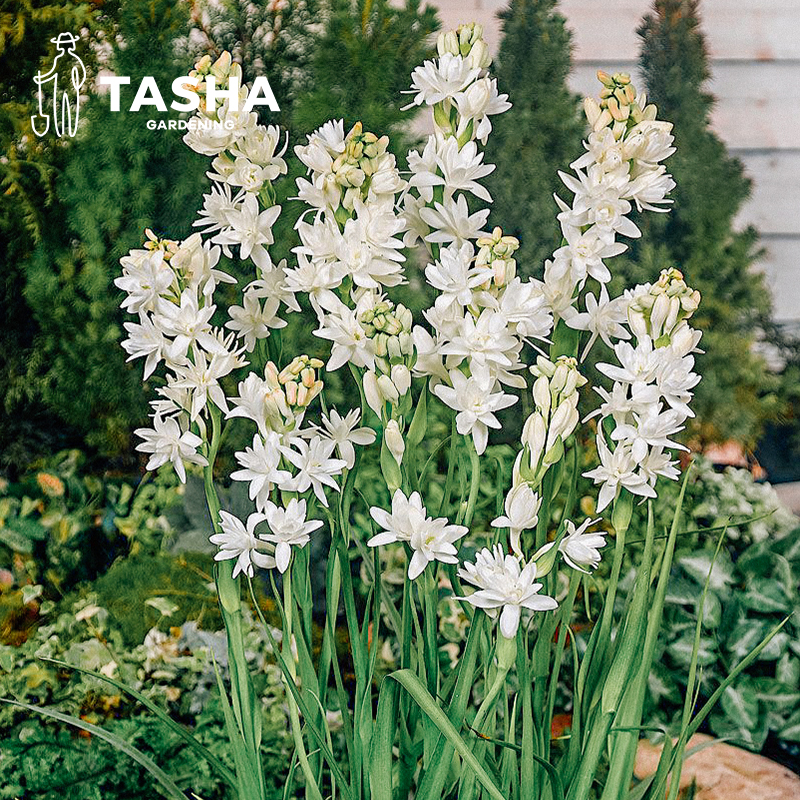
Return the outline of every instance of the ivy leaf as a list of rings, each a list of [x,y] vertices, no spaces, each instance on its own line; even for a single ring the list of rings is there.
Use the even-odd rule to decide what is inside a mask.
[[[743,605],[755,611],[766,613],[778,613],[785,614],[790,612],[791,608],[789,599],[780,584],[770,578],[759,578],[751,581],[742,599]]]
[[[678,561],[681,568],[700,585],[704,585],[707,577],[711,572],[710,588],[716,591],[724,591],[726,587],[734,582],[733,567],[729,557],[723,552],[720,553],[712,568],[712,554],[703,552],[698,554],[684,556]]]

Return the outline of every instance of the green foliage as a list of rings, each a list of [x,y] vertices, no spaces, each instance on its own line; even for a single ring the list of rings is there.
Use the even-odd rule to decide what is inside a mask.
[[[41,69],[46,72],[51,68],[55,47],[50,40],[63,31],[84,31],[85,37],[77,44],[77,51],[87,70],[87,80],[91,81],[97,67],[96,46],[99,31],[107,28],[108,15],[117,6],[113,0],[103,5],[66,0],[56,3],[38,0],[1,0],[0,5],[0,174],[0,260],[3,266],[0,282],[0,304],[3,309],[3,323],[0,332],[0,469],[12,473],[39,452],[51,452],[67,445],[67,438],[59,428],[54,412],[43,412],[38,401],[39,386],[28,378],[28,366],[36,351],[34,343],[39,331],[24,298],[26,260],[48,226],[48,216],[55,203],[54,184],[72,149],[72,140],[34,136],[31,126],[31,115],[38,112],[38,101],[32,77]]]
[[[522,275],[539,274],[544,260],[560,245],[561,233],[556,217],[558,210],[552,195],[561,186],[557,172],[580,152],[584,123],[579,113],[578,98],[568,90],[566,81],[571,68],[571,34],[562,15],[555,11],[556,0],[513,0],[500,16],[503,21],[503,37],[495,66],[499,91],[508,94],[514,104],[508,112],[493,118],[493,130],[486,147],[486,162],[496,164],[497,168],[485,181],[494,201],[493,220],[502,225],[505,232],[520,239],[520,248],[516,256]]]
[[[752,351],[759,317],[769,314],[769,292],[761,275],[750,269],[758,256],[757,233],[752,227],[738,233],[733,226],[734,218],[752,189],[741,162],[727,153],[724,144],[709,126],[713,97],[703,88],[710,76],[707,50],[701,29],[696,0],[657,0],[638,31],[643,41],[640,62],[649,98],[659,107],[659,118],[672,122],[677,150],[666,165],[678,184],[673,193],[674,206],[669,214],[642,215],[643,238],[632,247],[629,274],[619,273],[628,285],[641,279],[653,280],[661,268],[675,265],[684,273],[689,284],[700,291],[703,299],[693,324],[704,331],[702,345],[707,354],[697,357],[697,369],[703,376],[693,406],[698,416],[692,432],[703,442],[734,439],[752,447],[765,418],[775,411],[774,382],[763,360]]]
[[[793,615],[786,627],[772,639],[756,661],[728,687],[710,717],[710,726],[714,733],[755,751],[761,750],[770,730],[777,738],[800,743],[800,650],[797,645],[800,628],[797,619],[797,586],[800,581],[800,541],[796,530],[779,540],[765,539],[742,550],[734,546],[717,561],[712,574],[711,589],[706,599],[700,663],[702,668],[700,687],[701,702],[706,699],[729,671],[731,664],[740,661],[768,631],[789,615]],[[658,659],[650,690],[657,706],[656,717],[668,721],[676,716],[685,692],[686,655],[691,649],[693,621],[697,615],[702,585],[711,563],[711,552],[706,548],[677,558],[678,570],[673,574],[667,598],[662,657]]]
[[[110,564],[124,544],[114,524],[115,515],[126,512],[133,491],[132,487],[119,480],[103,481],[87,469],[83,455],[77,450],[62,452],[47,460],[33,465],[16,483],[5,482],[0,489],[0,567],[9,571],[13,578],[5,593],[37,585],[47,597],[58,597],[79,581],[93,578]]]
[[[440,27],[435,11],[430,5],[421,10],[419,0],[408,0],[398,7],[385,0],[332,0],[323,31],[315,43],[309,68],[307,90],[295,102],[292,121],[295,133],[311,132],[329,119],[344,118],[346,130],[360,120],[366,130],[391,136],[391,150],[397,154],[406,151],[409,142],[404,139],[402,125],[413,117],[414,111],[401,111],[412,70],[433,54],[429,36]]]
[[[204,166],[183,144],[178,133],[147,131],[145,111],[134,116],[110,111],[107,97],[93,96],[85,107],[82,134],[56,187],[60,205],[51,213],[47,230],[27,268],[25,296],[40,329],[27,378],[40,388],[41,399],[86,438],[87,443],[110,455],[130,450],[130,429],[146,418],[146,405],[138,365],[128,365],[119,343],[123,333],[118,307],[119,297],[113,282],[119,271],[119,258],[141,243],[143,229],[148,226],[164,232],[188,230],[194,211],[194,199]],[[151,75],[164,86],[185,69],[173,56],[173,42],[185,29],[187,21],[183,7],[166,0],[154,3],[137,0],[126,4],[118,26],[125,45],[114,48],[113,63],[116,73],[130,76],[135,87],[142,75]],[[134,95],[122,92],[122,109]]]
[[[212,654],[224,676],[227,672],[224,634],[199,630],[194,622],[170,628],[168,633],[150,632],[146,638],[126,647],[122,629],[125,623],[97,604],[97,594],[50,611],[50,621],[21,647],[0,646],[0,696],[61,711],[106,728],[135,746],[168,771],[178,783],[206,800],[222,800],[226,795],[220,776],[174,733],[107,682],[51,665],[38,657],[56,659],[108,674],[130,685],[191,730],[192,734],[222,762],[232,766],[216,689]],[[0,799],[34,796],[70,800],[139,798],[152,781],[145,770],[107,744],[0,704]],[[250,625],[246,633],[250,666],[259,695],[263,729],[262,756],[267,771],[269,798],[281,798],[289,761],[283,693],[277,668],[270,663],[268,647]]]
[[[176,557],[136,554],[118,561],[94,583],[93,589],[97,594],[99,603],[108,610],[119,623],[125,643],[130,646],[142,641],[145,635],[159,620],[158,606],[148,605],[148,600],[161,597],[178,608],[162,621],[162,625],[179,625],[189,618],[206,627],[222,627],[215,595],[208,588],[212,582],[210,557],[197,554],[186,554]]]

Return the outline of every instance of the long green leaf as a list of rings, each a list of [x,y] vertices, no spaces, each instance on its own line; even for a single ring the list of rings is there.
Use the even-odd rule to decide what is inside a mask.
[[[169,796],[175,800],[186,800],[186,796],[173,780],[146,755],[119,736],[104,729],[75,717],[58,712],[49,708],[44,708],[25,703],[4,698],[0,698],[0,702],[15,706],[37,714],[55,719],[83,730],[110,744],[130,757],[148,771],[158,783],[162,786]]]
[[[477,778],[493,800],[506,800],[486,770],[479,762],[470,748],[417,676],[409,670],[398,670],[385,678],[397,681],[413,699],[424,714],[428,716],[462,758],[466,765],[475,772]]]
[[[100,673],[52,658],[40,657],[40,660],[82,673],[107,683],[135,699],[149,710],[174,733],[182,739],[214,767],[230,787],[236,788],[236,779],[234,774],[207,748],[182,726],[176,722],[162,709],[140,692],[125,684]]]

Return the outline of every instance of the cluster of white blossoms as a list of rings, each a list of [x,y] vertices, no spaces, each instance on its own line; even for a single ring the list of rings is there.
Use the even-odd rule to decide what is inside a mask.
[[[490,429],[501,428],[497,413],[515,404],[531,373],[533,410],[525,422],[503,514],[492,521],[495,541],[457,571],[476,590],[464,600],[499,618],[503,637],[515,636],[523,612],[555,609],[557,601],[538,592],[560,556],[570,569],[587,572],[597,567],[605,537],[592,529],[599,519],[563,520],[550,543],[541,509],[554,478],[548,472],[561,461],[580,420],[580,389],[586,383],[576,357],[539,355],[531,367],[529,349],[575,336],[588,338],[582,358],[600,337],[619,361],[597,367],[614,384],[610,390],[599,387],[597,446],[601,466],[586,473],[600,486],[598,510],[606,508],[622,491],[654,497],[657,477],[678,477],[672,456],[698,377],[692,370],[700,335],[686,323],[700,301],[675,269],[612,300],[606,286],[612,277],[604,261],[627,249],[616,237],[640,235],[629,215],[633,209],[664,211],[673,182],[661,162],[673,152],[671,129],[623,75],[598,74],[603,84],[600,102],[585,101],[590,128],[585,153],[562,178],[575,197],[570,205],[558,200],[564,243],[544,265],[543,280],[519,278],[515,256],[519,242],[498,228],[485,231],[489,210],[473,211],[475,200],[492,201],[481,180],[493,171],[480,149],[492,129],[491,117],[511,108],[487,70],[491,62],[479,25],[466,25],[438,37],[438,56],[413,71],[412,105],[430,108],[434,131],[420,151],[409,152],[410,175],[404,181],[384,137],[331,120],[294,149],[308,174],[297,180],[298,199],[308,207],[296,224],[299,240],[291,262],[272,263],[273,226],[281,211],[272,183],[288,172],[279,131],[228,99],[215,111],[205,101],[207,75],[222,89],[242,76],[228,54],[196,64],[201,116],[226,125],[191,129],[184,142],[211,159],[211,186],[194,225],[202,230],[180,244],[148,234],[147,246],[122,259],[123,308],[137,316],[123,345],[132,358],[145,358],[145,380],[163,363],[167,380],[153,404],[153,427],[137,431],[151,470],[169,462],[184,481],[186,463],[213,468],[221,418],[248,420],[253,426],[252,445],[234,455],[238,464],[230,479],[246,483],[256,511],[244,521],[222,511],[212,542],[220,547],[216,559],[235,559],[234,574],[252,575],[255,567],[288,570],[294,547],[304,547],[323,522],[306,518],[340,489],[339,477],[357,465],[357,449],[381,439],[381,468],[392,498],[391,512],[372,506],[371,515],[381,528],[368,546],[402,543],[410,552],[408,575],[413,581],[435,562],[459,565],[458,546],[468,527],[428,515],[419,491],[408,494],[407,440],[416,446],[423,436],[413,426],[412,375],[420,378],[453,413],[456,429],[479,457],[487,448]],[[278,313],[301,312],[303,294],[316,317],[315,336],[331,348],[328,359],[298,355],[281,367],[273,333],[287,323]],[[423,313],[428,325],[415,325],[410,310],[390,299],[385,292],[404,282],[405,251],[420,242],[426,251],[425,279],[435,291],[434,305]],[[331,408],[310,423],[310,407],[322,390],[321,369],[336,370],[347,365],[362,392],[363,406],[343,413]],[[253,263],[255,276],[219,326],[214,298],[216,285],[236,280],[216,267],[222,255]],[[362,423],[369,407],[378,418],[377,430]],[[239,388],[229,397],[222,382]],[[498,543],[505,530],[509,553]]]
[[[327,508],[326,489],[338,491],[337,476],[354,465],[354,444],[366,446],[375,440],[374,430],[359,426],[361,412],[355,409],[342,416],[334,408],[320,418],[321,425],[304,425],[305,413],[324,386],[318,375],[325,362],[302,354],[281,369],[268,360],[261,373],[254,369],[238,382],[237,394],[227,395],[220,381],[249,364],[243,354],[252,353],[285,321],[278,316],[282,304],[287,312],[300,312],[284,263],[274,266],[267,248],[273,243],[272,226],[282,210],[274,202],[273,182],[288,169],[277,148],[281,137],[276,127],[260,125],[252,111],[227,127],[197,127],[183,138],[192,149],[213,159],[209,177],[215,182],[194,225],[204,229],[180,244],[149,234],[145,249],[135,250],[122,259],[123,276],[115,282],[127,295],[121,306],[140,320],[124,324],[129,336],[122,344],[132,358],[145,357],[144,379],[148,379],[162,362],[166,368],[166,385],[158,390],[159,398],[152,402],[153,427],[135,431],[143,440],[137,449],[149,454],[148,470],[170,462],[183,482],[186,478],[185,464],[207,466],[212,446],[210,432],[220,417],[249,419],[256,428],[251,446],[234,455],[240,467],[230,478],[247,483],[257,511],[244,522],[226,511],[221,512],[218,531],[211,540],[220,547],[216,559],[236,559],[234,574],[252,575],[254,566],[287,570],[292,546],[303,547],[322,521],[306,519],[307,501],[296,496],[307,493]],[[214,293],[218,282],[237,283],[234,278],[216,268],[222,251],[231,259],[233,245],[238,245],[238,259],[254,263],[257,277],[243,288],[241,304],[228,307],[229,318],[222,327],[214,327]],[[201,59],[193,75],[213,74],[223,90],[230,75],[241,78],[241,69],[225,53],[213,64]],[[216,112],[214,120],[224,122],[234,115],[226,101]],[[202,101],[199,115],[212,116]],[[256,535],[256,527],[263,524],[269,531]]]
[[[506,387],[525,388],[525,378],[518,373],[526,367],[520,359],[524,343],[532,338],[545,339],[551,331],[553,322],[540,281],[519,279],[513,255],[520,243],[497,227],[491,233],[483,230],[489,210],[470,213],[467,194],[491,202],[490,194],[478,181],[494,170],[494,165],[485,164],[477,142],[484,143],[491,130],[491,116],[510,109],[507,96],[498,94],[496,82],[486,71],[491,62],[479,26],[469,25],[438,37],[439,58],[425,63],[412,73],[414,104],[432,106],[434,129],[421,154],[413,150],[409,155],[409,187],[403,199],[407,246],[421,239],[432,259],[425,269],[426,280],[438,293],[434,306],[424,313],[431,330],[417,325],[412,332],[417,354],[414,370],[417,375],[430,376],[432,391],[455,412],[458,433],[472,436],[477,452],[482,455],[487,445],[489,429],[502,427],[495,413],[514,404],[518,397],[505,391]]]
[[[405,542],[411,547],[413,554],[409,564],[408,573],[409,579],[414,580],[420,575],[428,564],[435,560],[445,563],[458,564],[457,549],[454,543],[467,534],[469,530],[464,526],[450,524],[446,518],[432,518],[428,516],[418,492],[414,492],[408,498],[399,488],[393,495],[391,513],[376,507],[371,508],[371,517],[383,528],[382,532],[374,536],[368,541],[368,545],[374,547],[397,542]]]
[[[702,333],[690,327],[686,320],[695,312],[700,300],[699,292],[689,289],[678,269],[663,270],[657,283],[641,285],[626,293],[627,323],[634,341],[619,341],[613,346],[617,364],[598,363],[599,370],[614,381],[611,391],[595,386],[604,401],[597,413],[600,417],[596,441],[601,465],[585,474],[599,484],[598,510],[602,510],[616,497],[621,486],[637,496],[656,497],[655,484],[659,475],[676,480],[679,474],[669,449],[687,449],[670,438],[681,431],[687,418],[693,416],[689,403],[700,376],[693,371],[694,357]]]

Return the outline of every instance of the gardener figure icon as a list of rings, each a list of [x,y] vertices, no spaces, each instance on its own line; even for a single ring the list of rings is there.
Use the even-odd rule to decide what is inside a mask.
[[[34,79],[38,89],[39,114],[31,116],[32,127],[37,136],[43,137],[49,130],[50,116],[45,113],[45,105],[44,88],[45,84],[52,84],[52,113],[55,135],[60,137],[66,133],[72,138],[76,135],[79,118],[80,90],[86,79],[86,71],[81,59],[75,52],[75,46],[79,39],[71,33],[62,32],[57,38],[51,39],[58,49],[50,69],[47,73],[38,72]],[[63,88],[59,94],[58,82],[59,76],[59,60],[68,53],[77,63],[73,64],[70,71],[71,89]]]

